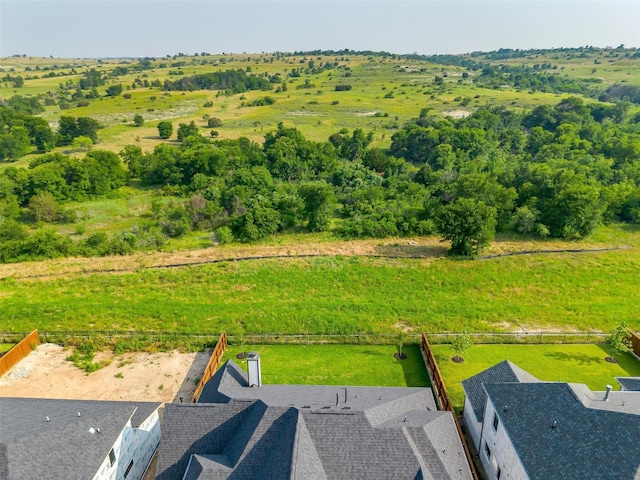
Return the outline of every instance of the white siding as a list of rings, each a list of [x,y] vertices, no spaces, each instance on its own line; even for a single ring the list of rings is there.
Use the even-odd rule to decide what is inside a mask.
[[[482,430],[482,438],[478,450],[480,459],[485,469],[488,480],[497,480],[498,466],[501,471],[500,480],[506,479],[513,480],[527,480],[529,479],[513,446],[501,422],[498,423],[497,431],[494,427],[494,419],[495,409],[490,399],[488,397],[483,420],[484,426]],[[487,458],[485,448],[487,444],[491,452],[491,458]]]
[[[140,428],[132,428],[130,420],[127,424],[112,447],[117,459],[112,466],[108,454],[93,480],[122,480],[132,460],[133,464],[127,475],[126,480],[141,480],[151,459],[157,448],[160,440],[160,428],[158,412],[157,410],[140,424]]]
[[[472,438],[474,445],[479,452],[479,444],[482,426],[482,422],[479,422],[476,418],[475,414],[471,405],[467,397],[465,401],[463,412],[463,417],[467,428]]]

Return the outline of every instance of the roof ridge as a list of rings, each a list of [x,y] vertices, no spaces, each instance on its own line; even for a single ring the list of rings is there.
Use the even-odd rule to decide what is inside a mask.
[[[318,451],[314,441],[309,431],[302,411],[297,409],[297,422],[294,437],[294,447],[292,450],[292,454],[290,463],[291,467],[290,480],[311,478],[312,475],[319,480],[323,479],[326,480],[327,476]],[[308,471],[313,469],[313,472]]]

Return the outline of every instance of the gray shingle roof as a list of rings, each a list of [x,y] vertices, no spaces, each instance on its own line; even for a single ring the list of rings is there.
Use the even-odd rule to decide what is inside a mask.
[[[616,377],[617,382],[628,391],[640,391],[640,377]]]
[[[339,478],[402,478],[467,479],[471,477],[451,413],[436,411],[431,390],[422,388],[347,387],[345,400],[345,387],[324,386],[264,385],[258,388],[247,387],[246,376],[232,361],[220,369],[204,389],[199,401],[217,399],[225,403],[185,405],[166,405],[163,426],[163,436],[158,459],[158,480],[181,479],[190,460],[186,479],[217,478],[249,479],[258,478],[328,479]]]
[[[159,407],[160,403],[90,401],[16,398],[0,398],[0,478],[21,479],[92,479],[130,418],[134,428]],[[100,433],[90,433],[90,428],[100,429]]]
[[[483,388],[483,384],[488,383],[508,383],[531,382],[539,382],[538,379],[509,361],[505,360],[462,382],[462,386],[465,392],[466,397],[469,401],[472,407],[477,420],[482,422],[486,401],[486,394]]]
[[[640,479],[640,415],[586,407],[570,384],[562,383],[540,383],[485,384],[486,393],[497,408],[497,414],[517,452],[530,479],[562,478],[567,480],[588,478],[599,479]],[[556,426],[551,428],[555,420]]]

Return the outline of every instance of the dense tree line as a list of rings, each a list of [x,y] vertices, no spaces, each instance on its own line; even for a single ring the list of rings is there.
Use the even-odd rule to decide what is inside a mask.
[[[95,234],[78,242],[48,238],[61,256],[72,252],[89,255],[123,253],[142,248],[156,248],[168,238],[179,237],[194,229],[210,231],[219,242],[236,241],[251,242],[291,229],[314,231],[330,230],[344,238],[438,234],[451,241],[453,254],[476,256],[498,231],[514,231],[527,235],[576,239],[589,235],[602,222],[640,223],[640,125],[627,122],[624,104],[588,103],[571,96],[552,106],[544,105],[522,113],[502,107],[482,107],[465,119],[452,120],[426,110],[393,135],[390,149],[371,148],[372,135],[361,130],[342,130],[323,142],[310,141],[298,130],[280,124],[261,145],[244,138],[233,140],[211,140],[200,136],[196,124],[181,124],[178,129],[179,144],[161,144],[146,154],[138,146],[128,146],[118,155],[94,150],[78,160],[59,154],[46,154],[33,161],[28,169],[7,168],[0,176],[0,245],[1,260],[21,259],[32,246],[40,257],[53,254],[40,248],[43,233],[28,233],[14,220],[28,213],[35,220],[72,221],[74,216],[64,209],[67,201],[108,195],[131,178],[183,200],[155,201],[148,218],[140,220],[132,230],[113,236]]]
[[[173,90],[182,91],[205,90],[220,90],[234,94],[241,93],[251,90],[272,90],[272,84],[266,79],[252,74],[247,75],[245,71],[241,69],[231,70],[200,74],[184,77],[174,81],[165,80],[163,90],[171,91]]]

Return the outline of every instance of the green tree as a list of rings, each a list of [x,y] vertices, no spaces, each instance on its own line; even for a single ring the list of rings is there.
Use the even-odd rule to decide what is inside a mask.
[[[473,341],[469,333],[465,330],[459,334],[455,335],[451,343],[452,348],[454,353],[453,361],[458,362],[463,362],[463,356],[473,345]]]
[[[165,139],[169,139],[173,133],[173,124],[169,121],[164,120],[166,121],[160,121],[157,126],[160,138]]]
[[[614,354],[621,355],[632,350],[631,345],[631,336],[628,330],[628,326],[624,321],[615,327],[608,339],[608,342]],[[617,361],[614,357],[607,357],[607,360],[612,361]]]
[[[178,127],[177,134],[177,138],[179,142],[184,142],[188,137],[193,136],[199,136],[199,131],[197,126],[193,120],[188,124],[180,123]]]
[[[70,116],[61,116],[59,120],[58,138],[57,143],[58,145],[63,146],[71,145],[74,138],[80,135],[77,123],[75,118]]]
[[[496,220],[496,208],[487,206],[484,202],[473,199],[461,198],[443,208],[435,218],[437,230],[444,239],[451,241],[451,247],[450,254],[471,257],[477,257],[482,249],[489,245],[495,234]]]
[[[119,95],[122,93],[123,89],[121,84],[115,84],[117,85],[112,85],[107,88],[106,92],[107,96],[109,96],[114,97]]]
[[[141,147],[136,146],[132,145],[126,145],[123,150],[120,151],[119,154],[121,158],[126,165],[129,172],[130,177],[135,178],[140,178],[143,153]]]
[[[134,117],[133,122],[136,127],[142,127],[144,124],[144,118],[142,115],[138,114],[137,113]]]
[[[90,151],[93,145],[93,141],[88,137],[82,135],[73,139],[71,146],[74,151],[82,152],[86,152]]]
[[[11,128],[10,133],[0,134],[0,160],[7,159],[14,161],[27,154],[31,149],[30,145],[29,132],[25,127],[19,126],[15,126]]]
[[[29,202],[29,210],[34,220],[38,222],[43,221],[52,222],[56,220],[59,206],[53,195],[49,192],[40,192],[32,197]]]
[[[331,216],[334,207],[335,199],[335,195],[332,186],[324,182],[313,182],[304,184],[300,188],[300,195],[303,199],[304,205],[303,213],[308,222],[307,227],[310,231],[315,232],[323,231],[328,229]]]

